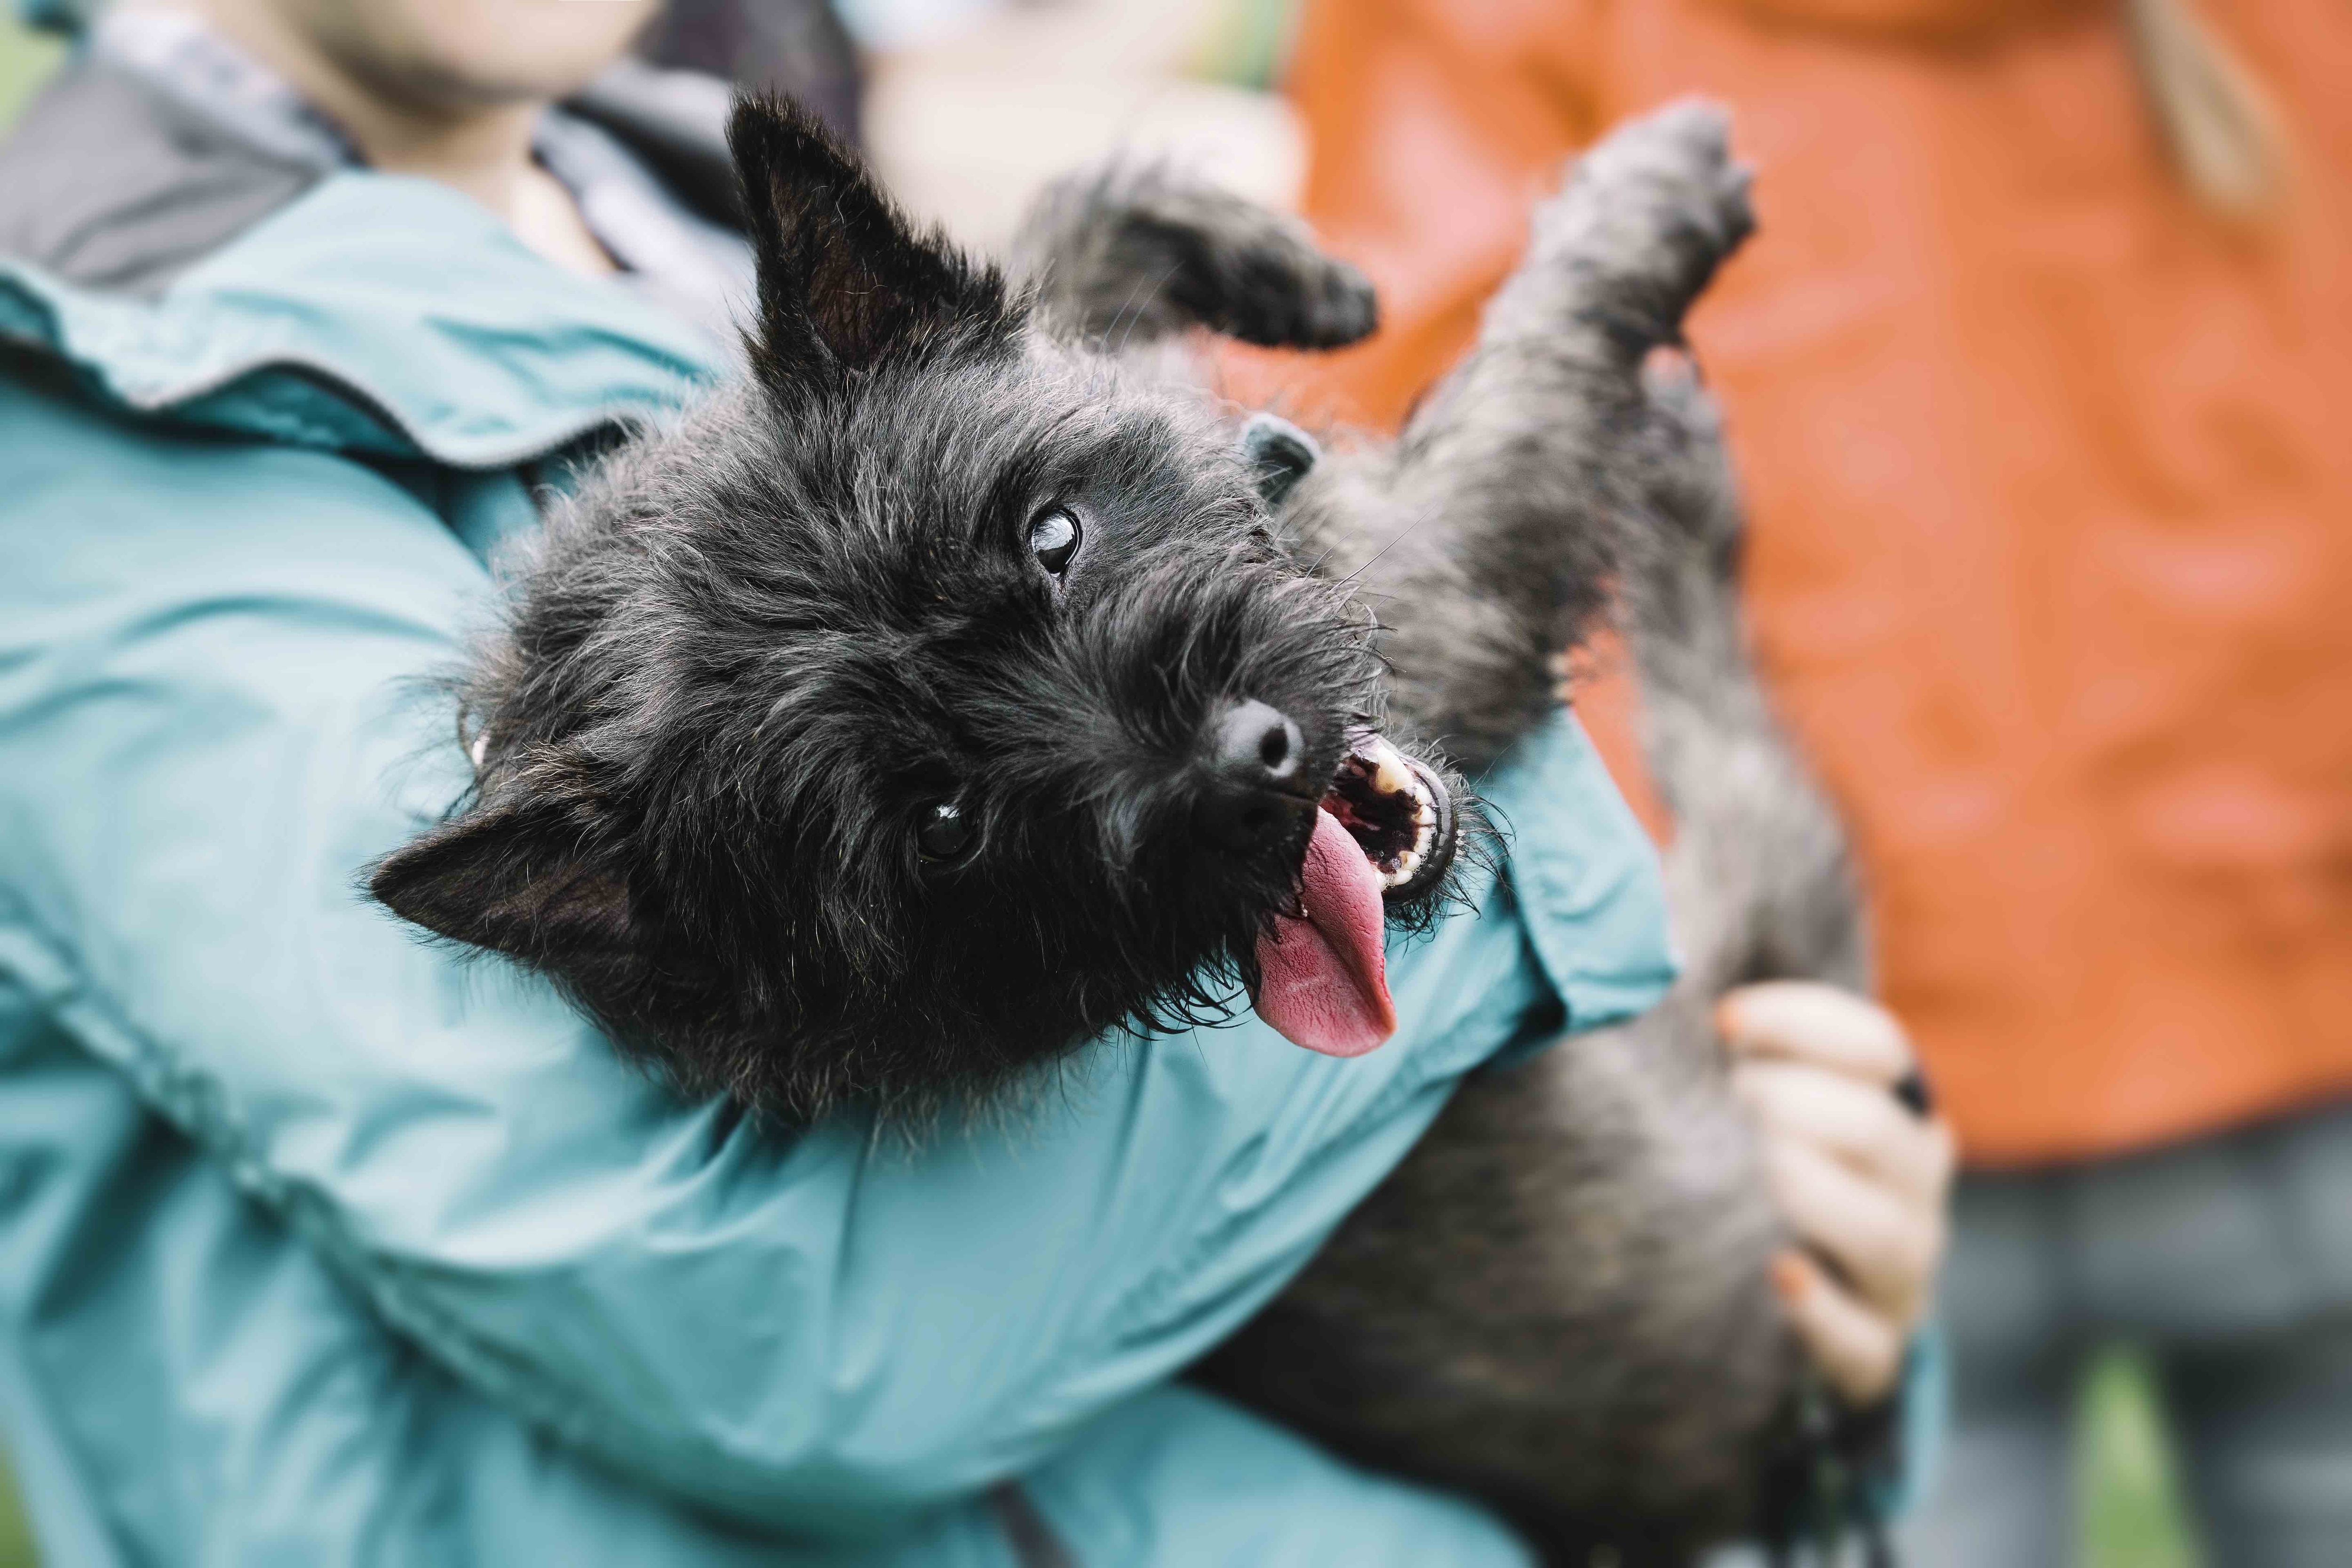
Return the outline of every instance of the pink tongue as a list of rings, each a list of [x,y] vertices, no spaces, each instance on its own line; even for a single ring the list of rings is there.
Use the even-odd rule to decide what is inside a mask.
[[[1300,1047],[1336,1057],[1361,1056],[1385,1042],[1398,1025],[1386,984],[1383,952],[1384,913],[1377,875],[1356,842],[1330,812],[1318,809],[1305,863],[1301,898],[1306,918],[1277,917],[1270,934],[1261,938],[1256,953],[1262,978],[1255,1000],[1259,1016]]]

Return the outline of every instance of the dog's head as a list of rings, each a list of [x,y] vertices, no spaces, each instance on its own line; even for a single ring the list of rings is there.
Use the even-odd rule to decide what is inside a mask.
[[[1193,399],[1131,384],[1103,356],[1045,341],[999,273],[910,228],[850,158],[790,110],[746,105],[734,131],[761,264],[752,376],[668,432],[624,448],[555,520],[520,579],[510,622],[471,676],[467,707],[478,784],[459,814],[375,868],[372,890],[398,913],[442,935],[511,955],[558,978],[626,1043],[680,1079],[798,1119],[856,1097],[908,1109],[972,1095],[1112,1026],[1221,1016],[1242,985],[1293,1039],[1336,1053],[1370,1048],[1394,1026],[1381,966],[1382,922],[1426,907],[1454,855],[1451,796],[1437,772],[1379,737],[1379,668],[1361,611],[1285,552],[1234,430]]]

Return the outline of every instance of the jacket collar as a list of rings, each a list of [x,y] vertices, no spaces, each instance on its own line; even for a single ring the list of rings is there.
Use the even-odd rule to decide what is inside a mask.
[[[349,172],[333,175],[178,279],[154,301],[75,289],[26,264],[0,261],[0,336],[66,362],[95,393],[129,409],[184,424],[333,448],[427,457],[461,468],[503,467],[548,454],[602,426],[655,417],[718,376],[725,361],[719,345],[614,285],[569,274],[526,249],[496,217],[457,192],[415,178]]]
[[[426,181],[349,169],[322,169],[283,189],[282,204],[255,223],[236,213],[222,243],[142,293],[68,280],[37,259],[0,255],[0,340],[64,362],[94,394],[127,409],[178,424],[338,449],[427,458],[467,468],[501,467],[551,454],[602,426],[657,417],[723,373],[728,347],[614,283],[571,275],[528,250],[498,218],[461,195]],[[597,84],[593,117],[622,137],[653,136],[658,166],[684,180],[699,205],[719,201],[731,179],[723,142],[724,87],[634,67]],[[85,59],[51,90],[60,96],[106,86],[104,68]]]

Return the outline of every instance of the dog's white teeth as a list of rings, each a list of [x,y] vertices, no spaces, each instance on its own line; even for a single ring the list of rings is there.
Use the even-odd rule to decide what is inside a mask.
[[[1333,790],[1338,810],[1362,845],[1383,892],[1408,887],[1420,879],[1440,847],[1444,830],[1445,808],[1442,790],[1394,745],[1377,734],[1358,732]]]
[[[1419,800],[1425,793],[1401,752],[1385,739],[1377,735],[1366,735],[1360,741],[1356,753],[1359,763],[1366,768],[1365,782],[1376,793],[1389,796],[1406,795]]]

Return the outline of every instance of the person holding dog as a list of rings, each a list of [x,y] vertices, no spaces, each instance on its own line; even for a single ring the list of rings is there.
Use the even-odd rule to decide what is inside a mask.
[[[1384,331],[1363,348],[1277,372],[1333,416],[1386,425],[1468,339],[1482,299],[1519,247],[1524,196],[1608,122],[1685,92],[1727,100],[1759,180],[1759,236],[1698,309],[1692,337],[1723,401],[1749,492],[1753,629],[1782,707],[1853,822],[1878,916],[1885,998],[1913,1033],[1968,1159],[1940,1311],[1954,1350],[1957,1422],[1942,1482],[1910,1542],[1915,1563],[2034,1568],[2069,1556],[2069,1419],[2085,1357],[2117,1338],[2147,1344],[2212,1560],[2250,1568],[2342,1562],[2352,1525],[2352,1236],[2340,1220],[2352,1185],[2352,627],[2337,607],[2352,586],[2352,464],[2334,416],[2352,395],[2352,144],[2341,87],[2352,59],[2338,21],[2295,3],[2170,0],[1700,0],[1466,8],[1435,0],[1320,0],[1308,7],[1291,83],[1313,143],[1307,215],[1382,288]],[[1579,698],[1622,780],[1642,795],[1628,683],[1605,673]]]
[[[1111,1050],[1062,1103],[914,1150],[875,1143],[853,1117],[784,1138],[640,1078],[551,990],[418,943],[361,898],[355,876],[457,797],[467,759],[418,688],[455,654],[499,542],[535,524],[534,496],[632,423],[660,418],[729,370],[726,329],[748,280],[708,83],[608,68],[654,10],[649,0],[193,0],[110,10],[0,153],[0,1411],[43,1544],[57,1561],[667,1563],[1523,1563],[1524,1549],[1477,1509],[1349,1467],[1172,1376],[1273,1293],[1437,1113],[1453,1081],[1559,1016],[1591,1028],[1644,1006],[1670,977],[1654,855],[1571,724],[1487,783],[1549,877],[1391,962],[1401,1037],[1354,1064],[1307,1056],[1251,1022],[1162,1049]],[[1864,1004],[1759,994],[1738,1031],[1765,1054],[1828,1054],[1880,1080],[1903,1070],[1900,1034]],[[1900,1141],[1876,1281],[1916,1297],[1927,1280],[1937,1146]],[[1541,921],[1580,961],[1554,973],[1524,933]],[[1810,1126],[1785,1146],[1832,1146],[1855,1130]]]

